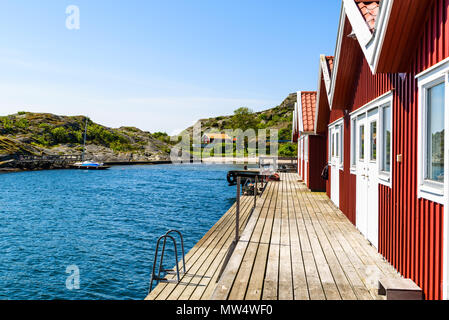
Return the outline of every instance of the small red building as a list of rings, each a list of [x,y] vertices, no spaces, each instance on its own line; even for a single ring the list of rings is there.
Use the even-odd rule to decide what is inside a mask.
[[[314,130],[317,92],[305,91],[297,92],[297,102],[295,108],[293,119],[293,141],[298,143],[298,173],[300,177],[306,184],[309,189],[313,191],[324,191],[326,187],[325,182],[321,177],[321,173],[326,163],[325,148],[326,150],[326,136],[315,134]]]
[[[426,299],[449,299],[449,248],[448,244],[449,220],[444,210],[449,200],[449,150],[444,144],[448,141],[449,113],[445,111],[449,105],[449,0],[391,0],[375,1],[343,0],[339,26],[335,58],[321,56],[314,132],[326,139],[325,155],[329,168],[329,179],[326,184],[326,191],[331,199],[390,263],[406,278],[410,278],[422,288]]]

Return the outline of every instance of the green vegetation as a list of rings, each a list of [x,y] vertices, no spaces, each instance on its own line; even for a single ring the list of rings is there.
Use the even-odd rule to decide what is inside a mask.
[[[278,151],[279,155],[279,156],[286,157],[296,157],[298,153],[297,146],[297,144],[289,143],[285,143],[280,146]]]
[[[8,143],[17,145],[22,144],[39,153],[46,150],[51,149],[55,147],[60,147],[75,151],[81,151],[84,138],[86,118],[82,116],[77,116],[71,117],[48,114],[25,112],[20,112],[14,115],[0,117],[0,137],[8,136],[12,140]],[[167,155],[170,151],[170,147],[165,141],[169,140],[168,134],[161,134],[158,141],[150,133],[142,131],[133,127],[124,127],[117,129],[113,129],[105,127],[88,120],[86,140],[86,143],[111,149],[115,152],[129,152],[145,157],[157,154],[160,155]],[[3,142],[3,148],[0,148],[0,154],[10,154],[10,150],[19,150],[19,148],[12,148]],[[108,152],[106,149],[100,152]]]
[[[234,111],[234,115],[231,117],[229,126],[234,130],[239,129],[245,131],[249,129],[257,129],[259,122],[251,109],[245,107],[241,107]]]

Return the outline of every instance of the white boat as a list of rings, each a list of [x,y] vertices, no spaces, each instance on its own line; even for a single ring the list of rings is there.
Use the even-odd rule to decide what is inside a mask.
[[[88,119],[86,116],[86,119],[84,137],[83,147],[82,160],[81,162],[74,163],[74,164],[70,166],[75,169],[92,170],[103,170],[111,168],[109,167],[111,166],[107,166],[102,163],[91,161],[86,161],[84,160],[85,156],[85,149],[86,141],[87,129]]]

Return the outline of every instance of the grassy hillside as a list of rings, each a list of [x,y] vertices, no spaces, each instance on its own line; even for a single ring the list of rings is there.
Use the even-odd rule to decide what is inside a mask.
[[[13,115],[0,117],[0,157],[18,154],[80,154],[82,150],[83,139],[86,117],[82,116],[61,116],[43,113],[20,112]],[[133,127],[123,127],[116,129],[106,127],[88,120],[86,148],[88,157],[102,161],[153,160],[168,159],[170,147],[167,143],[156,138],[149,133]]]

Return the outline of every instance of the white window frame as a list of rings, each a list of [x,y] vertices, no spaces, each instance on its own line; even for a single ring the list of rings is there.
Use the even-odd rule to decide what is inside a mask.
[[[355,156],[356,163],[353,166],[351,163],[351,174],[357,174],[357,164],[359,161],[359,155],[356,149],[357,137],[358,135],[356,122],[358,117],[364,114],[366,117],[371,110],[378,109],[377,138],[378,152],[376,156],[378,167],[378,182],[381,184],[391,188],[391,181],[393,166],[393,145],[394,137],[393,132],[394,132],[393,109],[393,91],[389,91],[366,104],[360,108],[350,113],[351,121],[351,126],[355,125],[351,130],[351,160]],[[390,106],[391,128],[392,132],[391,133],[390,168],[390,173],[381,170],[382,166],[381,162],[383,154],[383,143],[384,143],[382,135],[383,127],[383,108],[388,105]],[[370,129],[369,123],[367,128],[365,126],[365,132]]]
[[[342,121],[341,124],[338,125],[339,129],[339,150],[340,166],[340,170],[344,170],[344,121]]]
[[[351,134],[350,151],[350,170],[351,174],[356,174],[356,165],[357,161],[356,148],[356,143],[357,143],[356,139],[357,135],[355,134],[357,129],[357,120],[355,117],[354,119],[350,119],[350,130]]]
[[[418,83],[418,156],[418,198],[426,199],[437,203],[444,204],[447,200],[448,191],[447,185],[448,173],[448,154],[447,150],[448,142],[448,112],[446,109],[449,104],[449,60],[446,60],[417,75]],[[427,103],[427,90],[441,83],[445,83],[445,138],[444,161],[445,175],[443,183],[431,181],[425,179],[426,167],[427,139],[426,141],[427,125],[426,119]]]
[[[328,125],[328,130],[329,152],[329,159],[328,164],[330,165],[331,164],[332,152],[332,147],[336,147],[334,145],[335,141],[334,140],[334,135],[331,135],[331,131],[333,128],[337,128],[339,132],[338,151],[336,148],[335,150],[336,156],[339,156],[340,161],[339,166],[339,170],[344,170],[344,142],[343,138],[344,134],[344,118],[341,118]]]
[[[379,160],[379,172],[378,177],[380,182],[387,186],[391,187],[391,178],[393,167],[393,138],[394,140],[393,131],[393,114],[392,110],[393,110],[392,100],[379,106],[378,110],[379,114],[378,133],[380,133],[378,136],[378,140],[379,150],[378,154]],[[383,170],[383,166],[384,150],[385,143],[383,134],[384,128],[384,110],[388,107],[390,107],[391,130],[390,139],[391,139],[390,144],[390,171],[388,172]]]
[[[331,133],[331,128],[329,125],[328,132],[328,161],[328,165],[331,165],[332,155],[332,151],[333,137]]]

